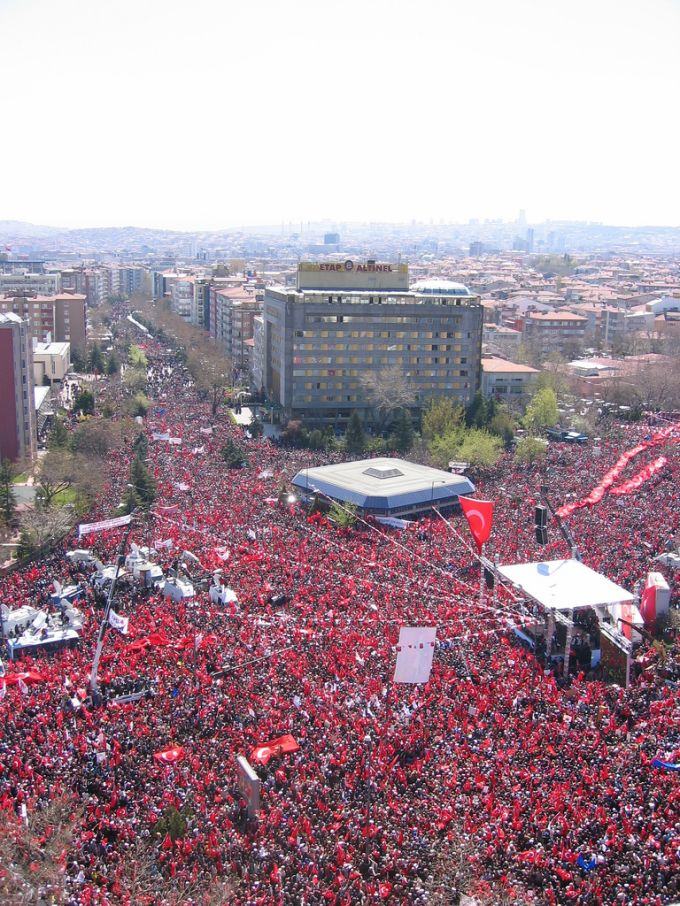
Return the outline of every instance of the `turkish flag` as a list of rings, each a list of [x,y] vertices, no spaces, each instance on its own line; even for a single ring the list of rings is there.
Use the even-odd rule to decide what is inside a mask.
[[[290,752],[294,752],[298,750],[299,746],[295,739],[289,734],[283,736],[261,745],[254,748],[251,753],[251,761],[266,765],[271,757]]]
[[[640,611],[645,624],[653,623],[656,618],[656,587],[653,582],[651,584],[648,578],[644,589],[641,596]]]
[[[486,501],[460,496],[459,498],[460,504],[480,553],[482,549],[482,545],[487,541],[490,535],[492,527],[494,507],[494,502],[490,501]]]
[[[174,764],[181,760],[184,757],[185,751],[181,746],[174,746],[165,750],[155,753],[153,757],[158,761],[164,764]]]

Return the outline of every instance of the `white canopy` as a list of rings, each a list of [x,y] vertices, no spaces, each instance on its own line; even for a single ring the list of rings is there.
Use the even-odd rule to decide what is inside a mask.
[[[575,559],[569,559],[534,563],[529,563],[499,566],[499,572],[512,583],[518,586],[530,597],[548,609],[564,610],[607,605],[634,601],[634,596],[605,577]]]

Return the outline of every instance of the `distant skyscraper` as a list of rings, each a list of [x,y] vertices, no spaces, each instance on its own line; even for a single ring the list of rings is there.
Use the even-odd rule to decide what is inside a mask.
[[[528,228],[526,232],[527,251],[533,252],[534,248],[534,228]]]
[[[340,237],[339,233],[335,232],[324,233],[324,245],[338,245],[340,241]]]

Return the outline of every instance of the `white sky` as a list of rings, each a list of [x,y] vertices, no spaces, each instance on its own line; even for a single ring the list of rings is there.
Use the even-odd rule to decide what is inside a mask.
[[[216,0],[0,0],[0,77],[1,81],[0,218],[68,226],[129,225],[198,229],[304,220],[461,220],[492,217],[514,218],[525,207],[529,219],[587,219],[623,224],[680,224],[680,0]]]

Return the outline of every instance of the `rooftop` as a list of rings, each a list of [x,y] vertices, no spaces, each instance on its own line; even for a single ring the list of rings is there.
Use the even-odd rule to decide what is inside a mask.
[[[530,320],[545,321],[571,321],[586,322],[587,318],[568,311],[555,311],[551,312],[532,312],[527,315]]]
[[[454,502],[458,495],[474,492],[474,486],[466,477],[393,457],[380,457],[371,459],[303,469],[293,478],[293,484],[301,490],[312,494],[317,490],[331,498],[369,510],[385,512],[417,508],[426,509],[434,503],[443,504]]]
[[[481,364],[483,372],[488,373],[497,373],[534,374],[539,373],[538,370],[530,366],[503,359],[497,356],[483,356],[481,360]]]

